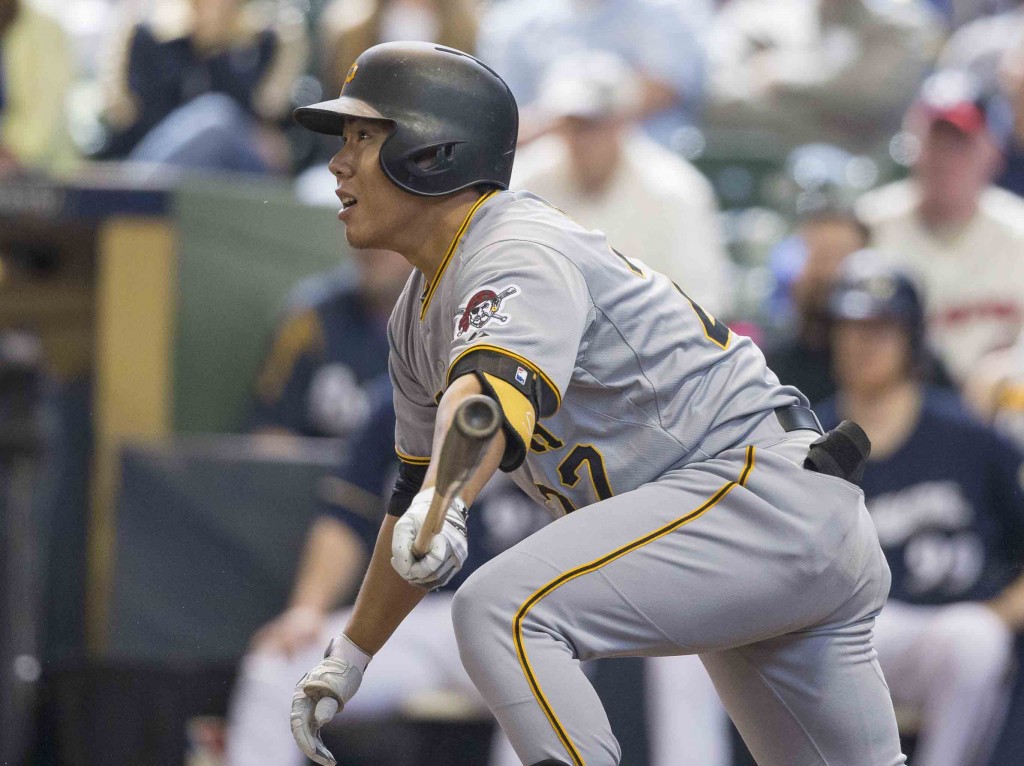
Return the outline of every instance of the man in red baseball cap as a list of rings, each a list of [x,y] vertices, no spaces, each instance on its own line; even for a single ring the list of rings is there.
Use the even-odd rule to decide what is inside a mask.
[[[858,211],[871,231],[873,246],[894,256],[894,265],[916,276],[925,296],[929,339],[955,380],[962,383],[982,354],[1012,342],[1024,323],[1024,201],[992,184],[1002,165],[1004,148],[1012,127],[1012,115],[1007,103],[999,95],[986,93],[967,72],[946,69],[927,79],[906,117],[913,162],[912,177],[863,196]]]
[[[909,125],[920,140],[920,152],[913,172],[920,182],[922,196],[920,212],[926,223],[940,226],[968,221],[976,213],[981,195],[1001,167],[1002,153],[1012,125],[1008,104],[995,94],[986,93],[972,76],[963,71],[947,70],[934,75],[924,83],[919,98],[909,114]]]

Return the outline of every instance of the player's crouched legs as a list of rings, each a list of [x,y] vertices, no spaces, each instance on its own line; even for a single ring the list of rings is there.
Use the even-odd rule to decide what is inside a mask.
[[[493,560],[473,574],[458,590],[451,611],[462,664],[524,763],[586,763],[592,766],[607,766],[619,763],[620,751],[598,697],[574,655],[570,623],[560,615],[557,606],[544,604],[524,609],[534,592],[560,573],[530,556],[511,550]]]

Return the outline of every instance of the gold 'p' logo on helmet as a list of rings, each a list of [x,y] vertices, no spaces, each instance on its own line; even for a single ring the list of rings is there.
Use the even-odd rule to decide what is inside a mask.
[[[355,63],[349,69],[344,81],[343,87],[349,83],[355,78],[359,64]]]

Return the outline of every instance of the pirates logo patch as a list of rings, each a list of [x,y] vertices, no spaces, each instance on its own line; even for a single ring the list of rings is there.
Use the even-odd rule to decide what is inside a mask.
[[[506,300],[520,292],[519,288],[513,285],[497,290],[485,287],[477,291],[457,310],[454,338],[459,338],[472,329],[479,330],[492,321],[503,324],[509,321],[509,315],[501,312],[502,305]]]

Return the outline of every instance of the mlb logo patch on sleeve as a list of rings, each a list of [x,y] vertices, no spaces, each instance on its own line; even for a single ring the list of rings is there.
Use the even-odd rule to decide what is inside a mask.
[[[527,371],[524,367],[520,366],[516,370],[515,378],[516,382],[522,385],[526,384],[528,375]]]

